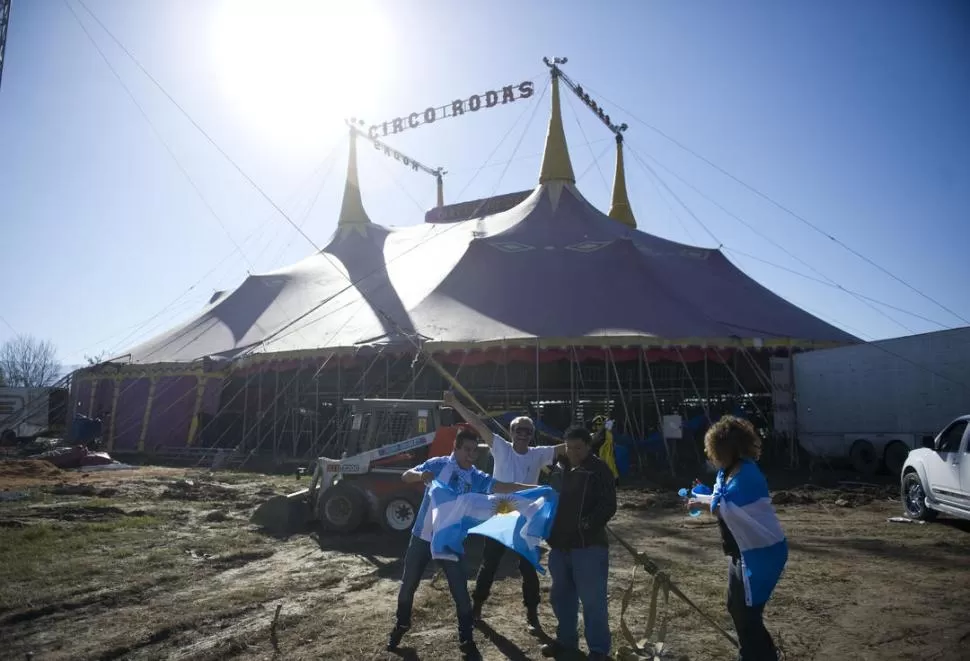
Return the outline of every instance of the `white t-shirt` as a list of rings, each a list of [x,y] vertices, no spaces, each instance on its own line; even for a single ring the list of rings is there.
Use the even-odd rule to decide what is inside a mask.
[[[530,447],[524,455],[516,452],[511,443],[500,436],[493,434],[492,447],[492,452],[494,459],[493,477],[498,482],[511,482],[523,484],[537,484],[541,469],[555,461],[556,451],[555,446],[546,446]]]

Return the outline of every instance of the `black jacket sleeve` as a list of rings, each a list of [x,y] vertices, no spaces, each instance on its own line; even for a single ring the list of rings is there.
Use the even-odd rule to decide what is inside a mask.
[[[617,505],[615,485],[613,475],[608,466],[603,461],[597,461],[595,472],[590,482],[591,493],[587,494],[593,504],[584,515],[580,525],[584,530],[597,531],[603,529],[616,513]]]

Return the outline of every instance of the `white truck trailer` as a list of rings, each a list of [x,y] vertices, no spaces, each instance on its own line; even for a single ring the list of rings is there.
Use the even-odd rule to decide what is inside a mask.
[[[17,437],[28,437],[53,428],[63,428],[65,424],[66,402],[67,391],[62,388],[38,388],[0,387],[0,442],[12,440]]]
[[[802,448],[814,457],[850,461],[855,469],[865,474],[872,474],[884,466],[894,474],[898,474],[910,450],[922,447],[924,438],[933,439],[941,428],[957,417],[970,412],[970,327],[954,329],[798,354],[792,359],[797,438]]]

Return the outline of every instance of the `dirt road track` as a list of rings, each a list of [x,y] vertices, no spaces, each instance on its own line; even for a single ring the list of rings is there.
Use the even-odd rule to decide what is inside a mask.
[[[453,606],[444,580],[423,583],[415,603],[414,631],[406,637],[402,655],[382,651],[392,619],[406,540],[391,540],[377,529],[344,538],[310,533],[279,540],[256,532],[247,523],[249,513],[269,492],[290,490],[293,478],[164,469],[145,470],[83,478],[78,474],[0,477],[0,489],[21,490],[28,499],[0,504],[0,634],[5,658],[20,659],[33,650],[35,660],[88,659],[422,659],[426,661],[457,658]],[[970,634],[970,525],[946,521],[922,526],[886,523],[886,517],[899,514],[899,503],[890,501],[892,489],[821,489],[816,487],[776,492],[779,514],[791,542],[790,563],[765,617],[791,660],[965,660]],[[684,591],[730,629],[724,606],[726,569],[714,525],[687,518],[668,490],[623,490],[614,529],[667,570]],[[539,659],[539,642],[526,632],[514,558],[507,556],[478,634],[485,659]],[[694,661],[734,658],[723,638],[681,603],[673,600],[667,641],[676,656]],[[630,581],[632,561],[617,544],[611,550],[611,615],[617,632],[620,600]],[[644,627],[650,585],[642,571],[628,622],[636,634]],[[548,603],[549,578],[543,578],[542,621],[551,632],[555,621]],[[277,604],[282,604],[275,653],[269,633]],[[473,541],[468,548],[468,568],[476,569],[480,547]]]

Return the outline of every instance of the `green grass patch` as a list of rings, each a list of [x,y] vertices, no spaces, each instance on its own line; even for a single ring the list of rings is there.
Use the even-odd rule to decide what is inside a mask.
[[[69,591],[79,589],[86,585],[97,586],[125,576],[134,562],[157,546],[161,521],[153,516],[122,517],[113,520],[75,523],[45,521],[21,528],[5,529],[0,539],[0,608],[15,608],[47,600]]]

